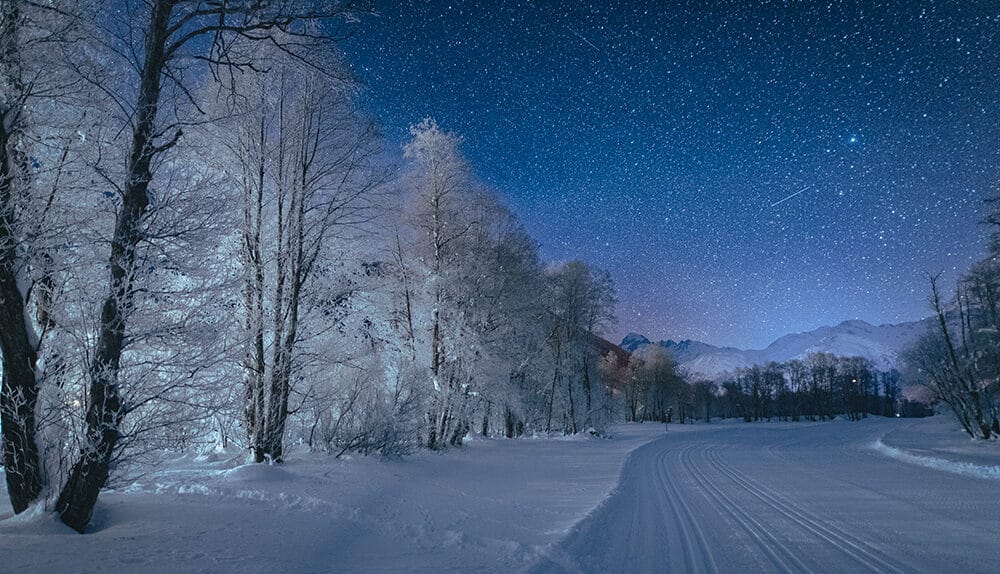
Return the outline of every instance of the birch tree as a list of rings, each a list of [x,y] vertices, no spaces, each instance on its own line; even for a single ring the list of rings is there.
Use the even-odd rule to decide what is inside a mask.
[[[477,310],[476,335],[483,352],[492,356],[493,371],[476,373],[482,382],[478,390],[480,423],[478,430],[486,437],[495,428],[501,428],[506,436],[513,437],[528,419],[534,393],[545,369],[545,351],[551,331],[546,323],[545,288],[543,269],[539,261],[535,243],[524,231],[509,212],[490,201],[485,204],[487,211],[481,218],[490,222],[485,241],[489,245],[477,260],[480,264],[474,291],[481,298]]]
[[[108,261],[109,270],[88,372],[86,428],[81,450],[57,499],[56,509],[64,523],[81,532],[86,528],[99,492],[108,480],[123,421],[129,409],[121,388],[122,360],[127,347],[130,322],[140,293],[141,248],[148,238],[152,183],[157,181],[156,172],[183,136],[183,129],[188,123],[183,114],[199,107],[185,81],[196,63],[209,63],[216,69],[246,65],[230,57],[234,40],[266,41],[282,45],[294,55],[297,42],[280,43],[278,32],[292,38],[330,37],[322,27],[324,22],[336,22],[355,12],[356,4],[345,2],[239,2],[155,0],[124,9],[127,20],[121,23],[118,54],[132,54],[131,71],[122,73],[125,89],[119,92],[109,85],[105,91],[109,98],[120,92],[128,96],[116,102],[127,112],[128,130],[123,142],[124,168],[117,177],[108,177],[106,182],[120,201],[115,211]]]
[[[589,426],[594,422],[595,402],[602,394],[597,392],[594,376],[597,372],[594,339],[598,330],[608,325],[613,320],[614,292],[609,275],[593,270],[581,261],[573,261],[549,271],[549,316],[554,334],[551,340],[552,374],[548,392],[548,403],[545,426],[547,432],[558,426],[565,432],[576,434],[582,425]],[[559,421],[561,413],[562,425],[553,425]]]
[[[254,68],[265,71],[248,74],[241,85],[241,94],[250,107],[242,110],[237,139],[230,146],[239,169],[235,178],[242,191],[242,220],[240,258],[243,269],[244,356],[243,365],[245,387],[244,416],[250,447],[256,461],[281,461],[294,375],[298,371],[297,348],[308,328],[309,312],[322,313],[322,308],[310,302],[310,284],[329,257],[332,243],[345,240],[374,216],[372,196],[385,177],[371,162],[377,150],[374,128],[355,111],[351,102],[354,86],[330,71],[344,68],[333,53],[327,52],[324,75],[278,50],[269,57],[258,55]],[[327,294],[335,301],[341,294]]]
[[[441,130],[433,120],[426,119],[411,129],[412,140],[404,147],[404,156],[413,163],[407,182],[412,192],[412,207],[408,215],[409,224],[415,232],[413,248],[420,263],[421,281],[424,287],[422,298],[426,312],[415,318],[416,328],[424,330],[425,341],[417,350],[417,360],[427,371],[429,387],[425,418],[424,444],[429,448],[435,449],[460,442],[465,433],[462,423],[468,388],[463,365],[451,347],[460,343],[457,325],[462,319],[457,307],[461,297],[457,291],[463,264],[471,255],[465,243],[472,239],[474,227],[479,224],[470,199],[473,191],[470,168],[459,150],[460,137]]]

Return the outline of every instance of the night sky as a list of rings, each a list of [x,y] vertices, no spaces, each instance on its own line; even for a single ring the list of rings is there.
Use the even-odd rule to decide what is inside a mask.
[[[915,2],[547,2],[484,0],[463,2],[380,2],[378,16],[365,19],[355,37],[342,44],[366,88],[365,103],[393,144],[405,142],[408,126],[427,116],[465,137],[464,150],[482,180],[497,190],[540,244],[547,262],[581,258],[613,274],[621,301],[611,339],[633,330],[653,338],[693,338],[716,344],[761,348],[780,335],[856,318],[879,324],[928,316],[926,272],[944,271],[947,285],[985,254],[984,199],[997,193],[1000,176],[1000,4],[996,1]]]

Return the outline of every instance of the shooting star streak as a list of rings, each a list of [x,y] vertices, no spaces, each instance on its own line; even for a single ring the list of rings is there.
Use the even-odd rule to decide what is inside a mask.
[[[799,195],[808,190],[812,186],[807,186],[796,192],[778,201],[771,204],[769,208],[773,208],[780,204],[789,200]]]
[[[594,49],[600,52],[600,48],[594,44],[582,35],[568,25],[564,25],[564,27],[581,40]]]

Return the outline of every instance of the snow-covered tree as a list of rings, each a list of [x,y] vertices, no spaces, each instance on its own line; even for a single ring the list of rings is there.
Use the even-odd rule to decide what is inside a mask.
[[[23,232],[25,203],[32,188],[26,146],[26,110],[31,93],[25,82],[26,71],[24,50],[26,22],[20,2],[13,1],[0,4],[0,349],[3,355],[3,383],[0,402],[4,463],[9,494],[14,512],[21,513],[41,493],[43,480],[41,460],[36,439],[36,410],[38,391],[36,372],[39,336],[29,315],[24,274],[28,272],[25,256],[28,249]]]
[[[63,352],[56,341],[64,330],[57,322],[59,300],[67,289],[65,277],[71,259],[70,248],[80,237],[78,229],[81,188],[87,133],[94,120],[88,118],[83,104],[89,92],[78,83],[66,58],[70,46],[83,39],[86,28],[82,22],[83,3],[54,1],[43,3],[9,0],[0,5],[0,351],[3,357],[3,384],[0,393],[0,424],[3,430],[2,450],[12,508],[19,513],[44,492],[48,481],[42,432],[52,413],[43,396],[47,383],[54,383],[61,377]]]
[[[552,375],[547,394],[545,430],[559,428],[568,433],[575,433],[591,426],[600,426],[604,421],[597,420],[596,415],[604,410],[599,405],[604,395],[602,384],[596,380],[597,366],[595,340],[597,332],[612,321],[615,299],[613,286],[608,275],[594,270],[581,261],[573,261],[548,270],[548,319],[551,323],[552,335],[550,344]]]
[[[430,118],[411,128],[412,139],[404,148],[406,158],[410,160],[412,167],[407,176],[410,207],[405,217],[410,229],[410,276],[416,279],[420,288],[410,293],[410,316],[407,323],[414,325],[413,343],[417,364],[426,369],[427,387],[426,419],[423,441],[431,449],[459,443],[468,430],[467,406],[471,391],[467,357],[461,351],[476,342],[465,339],[468,316],[461,307],[468,301],[468,271],[475,254],[473,250],[480,212],[476,208],[477,192],[469,165],[459,150],[460,137],[443,130]]]
[[[178,386],[151,373],[157,391],[141,393],[149,402],[130,400],[129,385],[138,382],[131,366],[142,364],[153,350],[130,355],[132,346],[164,337],[144,329],[141,337],[134,336],[144,309],[151,309],[148,288],[158,284],[176,287],[191,279],[171,274],[153,260],[169,267],[170,257],[160,257],[160,247],[180,244],[199,221],[183,211],[194,203],[182,191],[191,190],[191,178],[202,179],[202,174],[185,172],[185,167],[172,162],[186,129],[197,122],[199,103],[193,94],[192,78],[206,73],[205,63],[217,74],[248,64],[232,57],[235,40],[271,42],[295,57],[306,58],[298,49],[304,39],[330,38],[330,23],[341,21],[360,7],[348,2],[212,2],[173,0],[156,0],[127,6],[125,10],[97,10],[99,26],[105,34],[92,48],[102,52],[101,66],[80,65],[80,79],[96,87],[121,110],[121,128],[106,140],[107,149],[95,168],[114,203],[110,232],[107,277],[87,353],[84,429],[78,454],[60,491],[55,507],[65,523],[82,532],[86,527],[98,494],[107,481],[124,433],[124,419],[140,407],[163,403]],[[156,312],[175,327],[189,321]],[[174,350],[165,345],[167,360]]]
[[[356,111],[352,102],[354,89],[335,53],[327,51],[322,59],[324,73],[281,50],[264,48],[252,56],[253,65],[237,82],[238,122],[228,146],[236,169],[233,177],[242,198],[240,260],[243,268],[244,376],[245,384],[244,421],[255,460],[281,461],[290,399],[302,367],[302,339],[313,341],[330,328],[334,309],[349,292],[334,267],[339,255],[336,244],[352,240],[374,216],[373,196],[385,177],[372,163],[378,149],[373,126]]]
[[[997,349],[1000,341],[997,318],[996,293],[1000,292],[1000,274],[996,270],[996,254],[976,266],[960,281],[953,305],[949,306],[941,294],[937,276],[930,277],[930,301],[934,314],[934,326],[907,351],[907,358],[915,379],[932,391],[935,397],[946,404],[966,432],[973,438],[989,439],[1000,432],[1000,357]]]

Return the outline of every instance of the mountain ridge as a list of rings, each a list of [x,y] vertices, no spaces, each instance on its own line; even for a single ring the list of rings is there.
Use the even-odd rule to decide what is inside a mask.
[[[762,349],[745,349],[717,346],[692,339],[672,340],[660,340],[655,344],[670,351],[681,368],[687,371],[693,376],[713,379],[735,369],[773,361],[784,362],[796,358],[803,358],[810,353],[823,352],[844,356],[861,356],[870,359],[879,370],[887,370],[901,367],[901,352],[926,330],[931,318],[915,321],[874,325],[859,319],[847,320],[832,326],[822,326],[813,330],[789,334],[779,337]],[[624,337],[620,346],[627,351],[641,355],[644,349],[654,344],[645,335],[630,333]]]

